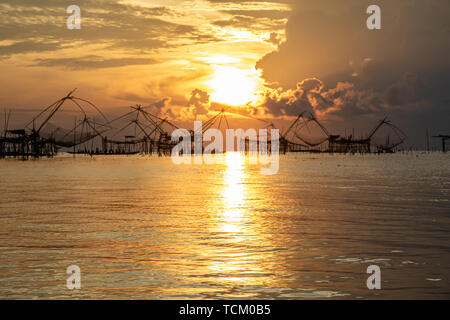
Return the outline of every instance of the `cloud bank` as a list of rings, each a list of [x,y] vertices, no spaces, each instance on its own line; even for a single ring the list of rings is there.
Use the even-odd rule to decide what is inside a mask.
[[[337,121],[352,123],[360,120],[362,128],[369,122],[387,115],[405,127],[416,144],[422,143],[426,126],[434,132],[450,130],[450,42],[450,3],[438,0],[424,1],[362,1],[358,0],[340,1],[309,1],[299,0],[293,15],[287,25],[287,41],[281,44],[278,50],[263,57],[257,64],[267,82],[285,89],[268,89],[263,107],[274,116],[293,115],[303,110],[308,110]],[[366,26],[366,8],[371,4],[378,4],[382,11],[382,30],[368,30]]]

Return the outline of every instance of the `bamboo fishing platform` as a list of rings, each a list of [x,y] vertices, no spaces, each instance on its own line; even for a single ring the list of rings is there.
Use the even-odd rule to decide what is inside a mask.
[[[31,158],[52,157],[62,151],[70,154],[105,155],[115,155],[156,154],[160,156],[170,155],[177,142],[171,140],[171,133],[180,128],[168,119],[152,113],[146,108],[139,105],[131,106],[128,112],[112,120],[108,119],[96,105],[85,99],[74,96],[75,88],[65,96],[45,108],[29,121],[24,128],[14,129],[9,129],[11,112],[5,116],[4,130],[0,137],[0,158],[12,157],[25,160]],[[358,153],[393,153],[403,144],[407,137],[401,130],[386,119],[381,120],[366,137],[355,138],[351,135],[346,137],[330,133],[328,129],[310,112],[301,112],[284,133],[280,131],[279,148],[280,153],[297,152]],[[61,113],[64,107],[70,104],[77,110],[80,120],[76,120],[71,129],[66,129],[53,123],[57,114]],[[223,129],[230,128],[226,110],[222,110],[203,124],[202,133],[211,128]],[[374,137],[382,127],[387,127],[392,131],[394,139],[387,138],[383,143],[374,142]],[[306,136],[304,131],[312,125],[318,126],[321,137],[313,140]],[[276,128],[274,124],[266,120],[250,116],[248,118],[255,119],[264,123],[264,128]],[[246,137],[245,144],[246,151],[251,141]],[[191,141],[194,141],[194,133],[191,129]],[[272,141],[266,139],[266,144],[270,147]],[[445,142],[449,137],[438,136]],[[256,143],[260,143],[259,135]],[[94,116],[87,116],[93,112]]]

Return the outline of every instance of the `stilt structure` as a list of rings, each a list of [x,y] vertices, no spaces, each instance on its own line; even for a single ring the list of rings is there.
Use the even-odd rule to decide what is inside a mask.
[[[433,136],[433,138],[437,138],[441,139],[442,145],[442,152],[445,153],[446,151],[446,141],[450,139],[450,135],[440,135],[436,136]]]
[[[179,142],[171,141],[171,135],[178,127],[166,118],[150,113],[151,108],[138,105],[130,107],[130,111],[111,121],[106,118],[99,108],[87,100],[73,96],[76,89],[46,108],[35,117],[22,129],[9,130],[10,113],[5,115],[4,131],[0,136],[0,157],[14,157],[25,159],[31,157],[54,156],[60,150],[75,154],[93,154],[114,155],[146,154],[171,155],[173,147]],[[333,134],[310,112],[301,112],[284,133],[280,133],[279,142],[279,153],[296,152],[362,153],[393,153],[406,139],[406,135],[398,128],[385,118],[379,122],[366,138],[354,139],[354,131],[348,138]],[[66,129],[51,123],[67,103],[71,103],[75,108],[77,113],[81,114],[81,120],[76,120],[72,129]],[[228,115],[234,113],[223,109],[202,124],[202,136],[208,129],[215,128],[219,130],[230,129],[230,123]],[[256,142],[247,137],[243,137],[238,143],[245,143],[245,151],[250,151],[250,145],[265,148],[270,152],[271,148],[271,137],[256,135]],[[249,115],[235,114],[242,117],[260,121],[265,124],[264,128],[276,129],[273,123],[263,119],[259,119]],[[391,131],[382,141],[375,139],[383,127]],[[443,151],[446,151],[445,142],[449,139],[448,135],[435,136],[442,139]],[[198,136],[191,129],[191,143]],[[88,108],[94,111],[96,116],[88,115]],[[316,132],[311,131],[315,126]],[[201,143],[203,152],[203,140]],[[305,130],[310,133],[306,135]]]

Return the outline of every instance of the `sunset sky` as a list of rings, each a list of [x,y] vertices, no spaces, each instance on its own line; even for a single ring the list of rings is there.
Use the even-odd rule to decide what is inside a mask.
[[[423,145],[426,127],[433,133],[448,133],[450,120],[450,6],[448,1],[430,0],[367,1],[363,0],[335,1],[279,0],[270,1],[172,0],[75,0],[70,2],[54,0],[3,0],[0,4],[0,108],[36,110],[44,107],[76,87],[78,96],[89,99],[107,111],[134,104],[151,105],[155,112],[177,119],[190,120],[210,114],[226,105],[239,112],[267,118],[288,119],[304,110],[313,111],[337,131],[353,127],[361,131],[386,115],[403,127],[411,139],[411,144]],[[366,26],[366,8],[371,4],[378,4],[382,10],[382,30],[368,30]],[[81,7],[82,30],[66,29],[66,9],[71,3]]]

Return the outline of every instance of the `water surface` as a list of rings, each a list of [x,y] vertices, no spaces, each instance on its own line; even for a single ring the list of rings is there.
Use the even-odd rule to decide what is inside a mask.
[[[34,299],[64,298],[210,299],[278,299],[333,298],[349,299],[376,298],[401,299],[421,298],[450,299],[450,154],[341,155],[305,154],[281,156],[279,174],[271,176],[260,175],[260,166],[250,165],[240,154],[230,153],[217,165],[174,165],[171,159],[145,156],[82,157],[62,156],[34,161],[0,160],[0,297]],[[81,268],[82,290],[67,290],[66,285],[66,267],[76,264]],[[380,266],[382,275],[382,290],[368,290],[366,268],[373,264]]]

